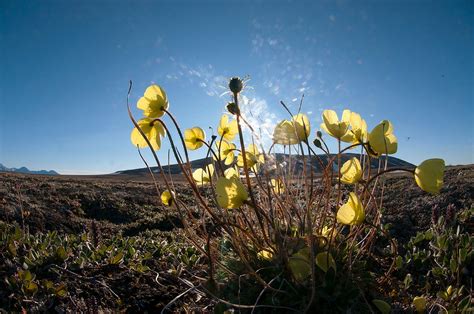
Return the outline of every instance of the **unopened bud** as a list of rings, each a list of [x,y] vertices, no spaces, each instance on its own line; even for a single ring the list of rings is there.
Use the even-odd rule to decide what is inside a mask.
[[[322,132],[321,131],[317,131],[316,134],[317,137],[320,138],[322,137]]]
[[[229,89],[230,89],[232,93],[236,94],[240,93],[243,88],[243,84],[242,80],[238,77],[234,77],[230,79],[229,84]]]
[[[322,148],[321,141],[317,139],[314,139],[313,143],[316,147],[321,148]]]
[[[235,103],[231,102],[229,102],[226,107],[229,113],[234,114],[232,115],[236,115],[240,114],[240,112],[239,108]]]

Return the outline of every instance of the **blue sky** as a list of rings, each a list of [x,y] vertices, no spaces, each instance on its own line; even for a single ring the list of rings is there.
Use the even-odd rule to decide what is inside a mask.
[[[287,118],[278,101],[283,100],[296,112],[301,94],[305,94],[303,109],[310,117],[313,133],[318,129],[322,109],[334,109],[340,113],[345,108],[358,112],[367,120],[370,129],[383,119],[392,120],[399,140],[399,151],[395,156],[414,163],[433,157],[443,157],[448,164],[474,163],[473,36],[474,12],[473,1],[375,1],[371,2],[251,1],[12,1],[2,0],[0,6],[0,162],[9,167],[25,166],[34,169],[54,169],[61,173],[105,173],[144,166],[129,139],[132,126],[127,116],[125,102],[129,79],[134,83],[131,99],[135,116],[141,117],[134,105],[149,84],[156,83],[164,87],[170,100],[170,108],[184,128],[200,125],[210,134],[209,125],[215,129],[229,96],[224,94],[227,78],[233,75],[250,77],[244,108],[249,117],[260,125],[265,135],[279,119]],[[166,161],[168,144],[158,154]],[[202,152],[192,153],[193,158],[202,157]]]

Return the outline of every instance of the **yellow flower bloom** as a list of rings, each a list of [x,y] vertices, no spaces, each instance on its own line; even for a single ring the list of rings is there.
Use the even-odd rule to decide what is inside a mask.
[[[294,125],[290,121],[286,120],[284,120],[279,123],[276,126],[273,133],[273,142],[277,144],[284,145],[291,145],[298,144],[299,142],[298,137],[295,131]]]
[[[260,164],[264,163],[264,155],[260,153],[257,146],[253,144],[251,144],[247,147],[246,152],[246,156],[247,168],[250,169],[255,172],[258,172],[259,166]],[[242,153],[240,153],[237,158],[237,166],[243,169],[244,165],[244,161]]]
[[[167,206],[171,206],[174,198],[175,197],[175,193],[173,192],[168,191],[170,190],[165,190],[161,195],[161,200],[163,204],[163,205]]]
[[[218,134],[222,137],[228,141],[232,141],[238,133],[238,128],[237,121],[233,120],[229,122],[229,117],[225,114],[221,116],[220,122],[218,128]]]
[[[272,188],[275,194],[282,194],[285,190],[283,182],[279,179],[271,179],[270,183],[271,183]]]
[[[337,213],[337,219],[340,223],[348,225],[356,225],[360,224],[364,221],[365,217],[365,212],[362,203],[359,199],[355,193],[351,192],[349,196],[349,200],[343,205],[339,209]]]
[[[360,114],[353,112],[351,112],[350,119],[350,128],[351,126],[350,132],[347,132],[352,134],[352,141],[354,144],[357,143],[363,143],[367,141],[368,137],[368,133],[367,124],[365,120],[361,118]],[[346,134],[344,141],[348,141],[349,139]]]
[[[234,152],[236,149],[236,145],[232,143],[228,143],[227,141],[223,140],[221,141],[216,142],[216,146],[218,150],[217,156],[222,160],[223,160],[225,165],[229,165],[233,163],[235,158]]]
[[[339,121],[337,114],[334,110],[324,110],[322,115],[323,119],[323,122],[320,127],[327,133],[332,136],[346,142],[351,142],[354,140],[354,136],[350,133],[348,129],[350,124],[350,118],[351,114],[350,110],[344,110],[342,115],[342,119]]]
[[[445,164],[443,159],[430,159],[422,162],[415,170],[415,180],[418,186],[423,190],[429,193],[434,194],[438,194],[443,184],[443,177],[445,168]]]
[[[257,257],[261,259],[267,260],[271,260],[273,257],[273,253],[271,251],[267,250],[263,249],[265,250],[262,250],[257,253]]]
[[[292,145],[300,143],[302,141],[306,141],[310,133],[310,124],[307,115],[301,113],[292,117],[291,121],[289,120],[283,120],[275,127],[273,135],[273,139],[274,143],[282,145]]]
[[[197,184],[197,185],[202,186],[207,184],[211,182],[211,179],[214,173],[214,167],[211,163],[204,168],[206,169],[200,168],[196,169],[193,173],[192,175]]]
[[[384,154],[393,154],[397,152],[398,145],[396,136],[393,133],[393,126],[390,121],[384,120],[379,124],[370,132],[369,137],[369,143],[371,148],[375,153],[379,155]]]
[[[352,184],[356,183],[361,179],[362,175],[362,170],[361,165],[359,161],[355,156],[344,163],[341,168],[341,182],[348,184]]]
[[[416,296],[418,297],[414,297],[413,301],[413,305],[414,305],[417,312],[420,313],[424,313],[426,309],[427,303],[427,301],[425,297],[421,296]]]
[[[217,181],[216,186],[217,200],[218,204],[223,208],[230,209],[235,209],[241,207],[248,198],[248,195],[244,185],[241,182],[239,178],[234,176],[230,178],[220,177]]]
[[[140,128],[143,132],[148,140],[149,140],[152,147],[155,151],[160,149],[161,145],[161,137],[165,136],[165,130],[160,122],[153,122],[152,123],[153,119],[147,118],[143,118],[137,122]],[[137,128],[134,128],[131,133],[131,141],[134,146],[138,146],[139,148],[143,148],[148,146],[145,140],[142,136]]]
[[[203,141],[205,140],[205,134],[203,130],[201,128],[197,127],[192,127],[194,128],[187,129],[185,130],[184,135],[184,139],[186,147],[191,150],[195,150],[198,149],[204,145]]]
[[[169,105],[165,91],[161,87],[157,85],[150,85],[146,90],[143,97],[138,100],[137,105],[138,108],[144,111],[144,116],[151,118],[158,118],[164,115],[164,110],[167,110]]]
[[[239,178],[239,171],[237,167],[236,166],[228,168],[224,172],[224,176],[229,179],[232,177],[236,177]]]

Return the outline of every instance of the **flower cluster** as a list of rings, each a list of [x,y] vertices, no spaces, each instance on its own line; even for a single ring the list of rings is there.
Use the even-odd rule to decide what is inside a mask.
[[[251,269],[251,257],[278,264],[290,271],[295,281],[301,283],[315,277],[318,271],[327,272],[338,267],[333,254],[345,239],[347,253],[353,251],[355,246],[370,247],[375,228],[380,224],[380,209],[373,193],[380,176],[396,171],[407,171],[421,189],[432,194],[439,193],[443,183],[444,161],[440,159],[428,159],[414,169],[386,167],[388,156],[397,153],[398,143],[393,124],[384,119],[369,132],[367,124],[360,114],[346,109],[342,113],[341,120],[334,110],[323,110],[320,129],[338,142],[338,151],[332,154],[321,131],[317,131],[313,146],[311,141],[311,122],[306,114],[299,113],[279,122],[273,131],[273,146],[267,151],[255,144],[253,132],[251,144],[245,145],[241,124],[245,120],[239,108],[239,94],[246,86],[239,78],[231,78],[229,85],[234,100],[227,105],[228,113],[222,115],[217,126],[217,133],[207,138],[203,128],[194,127],[181,131],[176,121],[168,111],[169,104],[165,91],[155,84],[147,88],[143,97],[138,100],[137,107],[143,111],[144,117],[136,123],[131,135],[131,142],[140,148],[148,146],[153,150],[161,149],[161,140],[169,130],[161,119],[165,114],[169,115],[180,136],[184,154],[180,153],[176,144],[170,139],[173,152],[191,189],[202,209],[202,213],[196,216],[195,209],[188,209],[174,190],[165,173],[160,172],[167,188],[161,195],[162,203],[167,206],[175,206],[184,221],[185,229],[193,244],[197,245],[212,263],[216,255],[212,250],[218,250],[218,240],[213,241],[202,233],[204,220],[196,217],[208,217],[231,243],[235,253]],[[201,168],[192,169],[189,160],[183,160],[181,156],[188,158],[187,150],[205,149],[208,163]],[[277,147],[293,147],[297,156],[276,154],[273,150]],[[357,147],[361,149],[361,155],[347,155],[346,151]],[[373,159],[378,160],[379,167],[373,168]],[[315,154],[315,149],[322,149],[322,155]],[[258,280],[262,280],[256,272],[251,272]]]

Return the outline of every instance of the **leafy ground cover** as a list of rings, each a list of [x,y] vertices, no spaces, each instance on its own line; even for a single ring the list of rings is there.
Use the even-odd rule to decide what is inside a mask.
[[[162,206],[152,182],[140,181],[112,180],[33,176],[14,174],[0,174],[0,278],[0,308],[9,311],[29,310],[34,311],[100,310],[117,311],[158,311],[174,300],[168,307],[173,311],[180,309],[211,310],[215,304],[210,298],[192,289],[204,275],[206,265],[198,253],[184,242],[181,236],[181,226],[176,212]],[[449,168],[445,175],[445,184],[440,194],[433,196],[423,193],[408,177],[395,175],[386,179],[383,197],[383,222],[389,233],[399,241],[401,265],[392,279],[376,291],[380,297],[391,301],[393,310],[403,311],[411,308],[412,295],[438,289],[447,289],[438,277],[429,281],[433,289],[420,279],[432,268],[427,249],[431,240],[442,238],[442,231],[429,233],[430,226],[442,216],[472,207],[474,175],[474,166]],[[473,231],[471,216],[461,220],[462,232],[472,237]],[[178,184],[177,192],[191,207],[193,203],[190,191]],[[445,274],[463,279],[472,274],[472,268],[465,267],[466,274]],[[452,301],[456,292],[438,296]],[[456,297],[456,304],[466,299]],[[450,259],[446,267],[450,268]],[[226,308],[219,304],[217,308]]]

